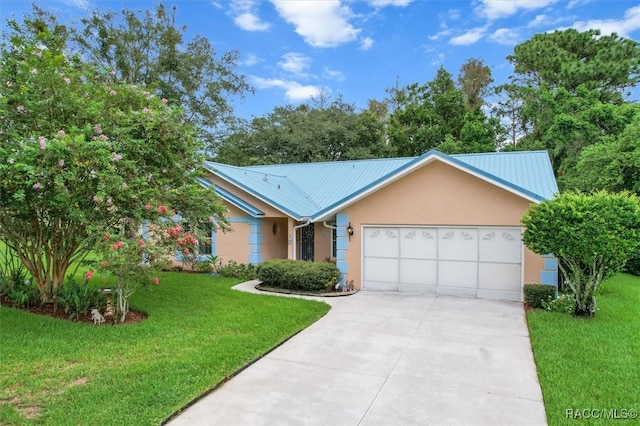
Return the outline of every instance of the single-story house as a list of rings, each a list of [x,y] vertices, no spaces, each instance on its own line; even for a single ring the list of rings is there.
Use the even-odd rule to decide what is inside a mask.
[[[214,188],[226,205],[232,232],[213,232],[210,252],[222,260],[256,264],[273,257],[316,261],[335,260],[345,282],[363,290],[445,294],[521,301],[523,283],[556,284],[557,266],[554,259],[536,255],[522,244],[520,219],[531,204],[552,198],[558,191],[548,154],[543,151],[449,155],[433,150],[418,157],[239,167],[212,162],[206,162],[207,176],[200,183]]]

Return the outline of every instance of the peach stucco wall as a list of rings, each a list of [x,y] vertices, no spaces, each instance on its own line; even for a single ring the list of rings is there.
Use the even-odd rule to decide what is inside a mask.
[[[436,161],[425,166],[377,191],[369,196],[346,208],[343,212],[349,214],[349,219],[357,234],[350,242],[347,251],[348,271],[347,280],[354,280],[355,287],[360,289],[362,276],[361,265],[362,225],[413,225],[458,226],[462,225],[483,226],[503,226],[520,227],[520,219],[529,206],[530,202],[514,194],[446,164]],[[525,248],[524,255],[524,282],[539,282],[539,272],[543,264],[542,258]]]
[[[314,261],[323,261],[331,257],[331,243],[332,230],[326,227],[321,223],[315,223],[314,235],[315,239],[314,244]]]
[[[288,252],[287,248],[288,240],[288,222],[286,218],[264,218],[262,226],[262,256],[263,260],[278,258],[287,258]]]
[[[234,222],[229,224],[231,229],[225,232],[217,231],[216,236],[216,252],[224,265],[230,260],[242,263],[247,263],[249,256],[249,247],[248,243],[249,233],[249,224],[245,222]],[[239,218],[246,218],[249,216],[239,209],[231,205],[226,205],[228,210],[227,217],[237,220]]]

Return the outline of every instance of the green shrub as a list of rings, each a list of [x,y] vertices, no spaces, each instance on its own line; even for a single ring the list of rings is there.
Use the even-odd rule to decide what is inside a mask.
[[[35,305],[40,302],[41,294],[36,284],[31,281],[33,280],[26,279],[26,274],[24,275],[15,276],[8,280],[0,279],[0,293],[3,295],[12,303],[17,307],[23,308]]]
[[[625,268],[628,273],[636,276],[640,276],[640,257],[636,258],[635,258],[628,261]]]
[[[273,259],[261,263],[257,269],[258,279],[260,279],[265,286],[299,291],[320,292],[326,292],[332,290],[340,278],[340,272],[334,263],[328,262],[315,262],[301,261],[286,259]]]
[[[545,301],[548,302],[555,299],[556,293],[556,286],[537,284],[526,284],[524,287],[524,295],[525,301],[529,307],[538,309],[543,307],[541,302]]]
[[[219,275],[223,277],[236,278],[241,279],[247,281],[252,280],[257,278],[256,266],[252,264],[245,264],[239,263],[231,260],[224,266],[219,266],[218,271]]]
[[[575,298],[572,294],[568,294],[564,293],[566,294],[561,294],[556,298],[550,301],[546,300],[541,301],[542,308],[550,311],[569,314],[573,314],[575,310]]]
[[[70,275],[64,285],[56,290],[55,295],[55,302],[56,306],[61,306],[66,314],[68,314],[70,319],[78,318],[80,315],[87,314],[94,308],[100,311],[106,306],[106,295],[96,288],[90,287],[88,283],[80,284]]]

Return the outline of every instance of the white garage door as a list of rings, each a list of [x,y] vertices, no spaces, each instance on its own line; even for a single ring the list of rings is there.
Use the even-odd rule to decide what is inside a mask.
[[[514,300],[521,301],[521,261],[522,253],[521,230],[517,228],[490,227],[466,228],[440,227],[380,227],[368,226],[363,229],[364,240],[363,257],[363,289],[370,290],[395,291],[417,293],[431,293]]]

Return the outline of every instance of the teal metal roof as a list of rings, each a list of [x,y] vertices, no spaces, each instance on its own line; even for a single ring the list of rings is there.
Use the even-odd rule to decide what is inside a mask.
[[[535,202],[552,198],[558,191],[548,154],[542,151],[486,153],[478,154],[448,155],[432,150],[418,157],[331,162],[237,167],[211,162],[204,164],[208,170],[223,179],[239,187],[295,219],[310,217],[314,220],[324,220],[341,208],[404,175],[433,161],[442,161]]]

